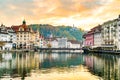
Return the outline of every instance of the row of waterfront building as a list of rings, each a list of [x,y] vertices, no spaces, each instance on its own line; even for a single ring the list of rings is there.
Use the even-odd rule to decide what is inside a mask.
[[[6,26],[2,24],[0,27],[0,50],[4,50],[19,49],[34,49],[35,47],[44,48],[50,47],[53,48],[80,48],[80,42],[79,42],[75,40],[68,40],[67,38],[63,37],[52,37],[46,38],[42,35],[41,34],[39,31],[39,29],[35,30],[34,30],[30,27],[27,25],[26,26],[26,21],[24,20],[22,24],[23,25],[15,25],[14,27],[14,25],[10,27],[6,27]]]
[[[120,50],[120,16],[119,14],[118,18],[111,20],[108,21],[103,23],[103,24],[97,26],[93,28],[85,34],[83,35],[84,41],[84,45],[85,47],[98,48],[98,47],[102,49],[113,50]]]

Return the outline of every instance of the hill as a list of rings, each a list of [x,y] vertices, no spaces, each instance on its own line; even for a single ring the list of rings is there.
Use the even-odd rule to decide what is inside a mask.
[[[80,41],[82,40],[82,36],[84,32],[79,28],[68,26],[54,26],[46,24],[33,24],[28,26],[31,27],[35,30],[39,29],[40,33],[45,37],[50,37],[51,35],[55,37],[66,37],[71,40],[75,40]]]

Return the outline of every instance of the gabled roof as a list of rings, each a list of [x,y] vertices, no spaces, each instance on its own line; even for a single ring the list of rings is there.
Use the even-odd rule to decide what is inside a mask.
[[[80,42],[75,40],[68,40],[68,42],[71,42],[73,44],[80,44]]]
[[[6,27],[7,31],[10,33],[15,33],[15,31],[10,27]]]
[[[51,37],[53,38],[45,38],[45,40],[49,40],[52,41],[56,40],[57,42],[57,38],[55,37]]]
[[[26,25],[26,21],[24,20],[22,25],[15,25],[14,27],[14,25],[10,27],[16,32],[18,32],[20,30],[18,29],[22,27],[26,33],[26,31],[31,31],[29,30],[33,28],[28,27],[28,25]]]
[[[18,32],[20,27],[24,28],[24,31],[30,31],[28,30],[29,28],[27,25],[23,24],[21,25],[15,26],[11,26],[12,29],[16,32]]]

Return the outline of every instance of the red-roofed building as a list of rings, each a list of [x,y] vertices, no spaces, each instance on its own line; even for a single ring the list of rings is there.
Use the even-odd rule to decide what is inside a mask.
[[[83,36],[85,40],[84,41],[84,46],[88,46],[93,48],[96,47],[100,47],[102,44],[102,40],[101,27],[103,26],[99,25],[93,28]]]
[[[67,48],[81,48],[80,42],[75,40],[68,40],[67,43]]]
[[[29,28],[27,24],[26,26],[26,21],[24,20],[22,25],[15,26],[11,26],[11,27],[16,33],[17,38],[16,45],[17,43],[17,48],[18,48],[22,49],[20,48],[25,49],[30,49],[34,47],[35,46],[39,46],[39,40],[38,42],[39,38],[39,31],[34,31],[30,26]]]
[[[84,46],[93,46],[94,44],[94,36],[92,28],[91,31],[90,31],[86,34],[83,36],[85,40],[84,42]]]

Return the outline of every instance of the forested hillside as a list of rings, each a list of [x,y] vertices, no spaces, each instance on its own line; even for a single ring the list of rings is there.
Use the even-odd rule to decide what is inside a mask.
[[[42,25],[44,24],[33,24],[28,26],[31,27],[35,30],[39,29],[40,33],[45,37],[49,37],[51,35],[55,37],[67,37],[69,39],[73,39],[78,41],[82,40],[82,36],[84,32],[79,28],[68,26],[54,26],[46,24]]]

